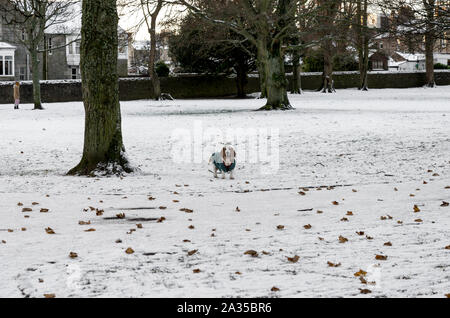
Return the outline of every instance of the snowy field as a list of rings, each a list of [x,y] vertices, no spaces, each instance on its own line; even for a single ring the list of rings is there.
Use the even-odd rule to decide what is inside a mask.
[[[339,90],[336,95],[307,92],[301,96],[290,96],[296,110],[287,112],[254,112],[264,101],[254,99],[151,101],[122,102],[124,142],[130,159],[140,172],[124,178],[88,178],[63,176],[80,160],[83,143],[84,110],[81,103],[46,104],[46,111],[31,111],[32,105],[22,105],[22,110],[14,111],[12,105],[0,105],[0,284],[0,297],[77,297],[446,297],[450,292],[450,208],[442,203],[450,201],[450,90],[450,86],[433,89],[374,90],[364,93],[353,90]],[[172,134],[181,128],[193,134],[196,125],[223,130],[279,128],[279,167],[271,167],[272,162],[258,164],[239,160],[235,180],[213,179],[207,162],[174,162]],[[246,152],[244,143],[235,142],[238,156]],[[254,256],[243,253],[250,250],[258,253]],[[126,254],[128,247],[135,253]]]

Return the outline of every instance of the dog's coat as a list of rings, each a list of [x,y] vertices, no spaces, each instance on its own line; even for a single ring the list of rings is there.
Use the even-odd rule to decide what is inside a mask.
[[[214,175],[217,179],[217,172],[219,171],[223,174],[222,178],[225,178],[225,173],[230,173],[230,178],[234,180],[233,173],[236,166],[236,153],[233,147],[227,144],[220,152],[213,153],[210,160],[214,165],[215,169],[214,170]]]

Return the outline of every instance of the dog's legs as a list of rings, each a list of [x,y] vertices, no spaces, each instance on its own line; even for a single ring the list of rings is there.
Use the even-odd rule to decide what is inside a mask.
[[[234,177],[234,174],[233,169],[230,173],[230,179],[232,180],[236,179]]]
[[[226,177],[226,173],[224,170],[222,173],[222,179],[225,179]]]
[[[214,167],[214,178],[218,178],[218,176],[217,171],[218,171],[217,167]]]

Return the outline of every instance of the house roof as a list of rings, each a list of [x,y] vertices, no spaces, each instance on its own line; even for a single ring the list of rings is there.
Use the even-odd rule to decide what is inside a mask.
[[[397,54],[407,61],[418,61],[425,60],[425,55],[423,54],[416,54],[408,53],[398,52],[394,52]]]
[[[16,49],[16,47],[8,43],[4,42],[0,42],[0,49],[7,49],[11,50],[12,49]]]

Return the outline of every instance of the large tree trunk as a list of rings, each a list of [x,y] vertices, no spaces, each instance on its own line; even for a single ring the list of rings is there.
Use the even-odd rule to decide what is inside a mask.
[[[68,173],[72,175],[102,175],[119,174],[132,171],[125,155],[125,149],[122,141],[121,118],[119,96],[117,62],[118,56],[118,18],[116,4],[116,0],[107,0],[97,1],[83,0],[82,18],[81,69],[83,97],[85,112],[85,128],[83,156],[80,163]]]
[[[291,92],[293,94],[302,94],[301,83],[301,72],[300,55],[296,49],[293,54],[293,78]]]
[[[367,0],[359,0],[358,3],[358,23],[362,23],[358,27],[358,42],[359,60],[360,82],[359,89],[363,91],[368,91],[368,79],[369,57],[369,41],[367,32],[368,24],[368,4]],[[362,6],[361,1],[365,2]]]
[[[331,47],[332,45],[330,40],[326,40],[327,44],[325,45],[323,50],[324,68],[322,76],[322,86],[320,89],[321,92],[326,93],[331,93],[335,92],[334,85],[333,76],[332,78],[333,72],[332,50]]]
[[[161,96],[160,80],[158,75],[156,71],[156,18],[151,18],[151,28],[148,30],[151,38],[150,42],[150,46],[149,69],[149,73],[151,77],[153,89],[153,95],[155,100],[159,100]]]
[[[38,54],[36,50],[30,52],[31,57],[32,71],[33,93],[34,110],[41,110],[43,109],[41,101],[40,75],[40,70],[39,68],[40,64]]]
[[[245,87],[248,81],[247,76],[247,69],[244,61],[238,61],[236,64],[236,79],[237,97],[240,98],[245,98],[246,96]]]
[[[266,69],[266,65],[268,57],[267,54],[267,44],[265,40],[260,38],[259,38],[257,42],[257,64],[259,76],[260,85],[260,89],[261,93],[259,98],[264,99],[262,98],[267,98],[267,91],[266,82],[267,78]]]
[[[288,98],[287,91],[288,82],[285,75],[284,56],[282,53],[282,44],[280,41],[274,40],[266,50],[268,51],[268,57],[264,64],[265,66],[266,81],[267,101],[266,105],[259,110],[285,110],[292,109]]]
[[[435,87],[434,66],[434,46],[435,42],[432,36],[427,36],[426,34],[425,39],[425,45],[426,67],[426,86],[429,87]]]

